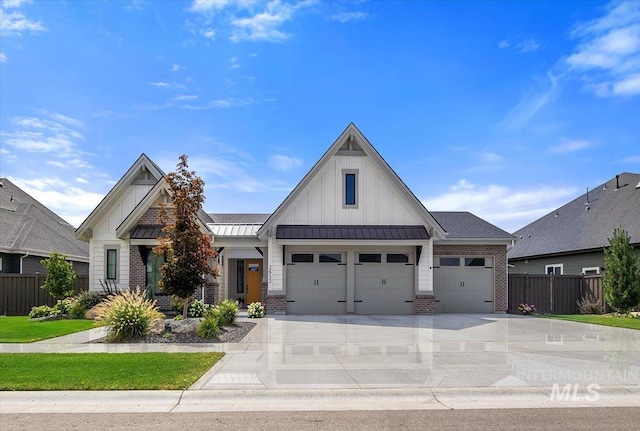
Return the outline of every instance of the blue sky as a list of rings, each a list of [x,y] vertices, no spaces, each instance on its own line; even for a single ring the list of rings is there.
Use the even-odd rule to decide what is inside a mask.
[[[146,153],[166,171],[172,171],[180,154],[188,154],[191,167],[206,181],[207,212],[272,212],[350,122],[354,122],[429,210],[468,210],[511,232],[622,172],[640,172],[640,2],[540,1],[523,2],[251,1],[4,1],[0,2],[0,172],[77,227],[141,153]]]

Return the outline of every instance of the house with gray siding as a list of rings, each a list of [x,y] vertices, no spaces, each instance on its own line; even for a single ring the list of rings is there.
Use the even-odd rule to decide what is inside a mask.
[[[40,262],[53,251],[57,251],[66,255],[77,275],[87,275],[89,267],[89,249],[88,244],[75,238],[74,227],[21,189],[6,178],[0,178],[0,273],[7,274],[38,274],[46,275],[46,270]]]
[[[622,173],[514,233],[517,243],[508,251],[509,272],[515,274],[595,275],[604,272],[604,248],[608,246],[615,228],[620,226],[628,232],[631,243],[640,254],[640,174],[630,173]]]
[[[218,252],[214,264],[219,275],[212,285],[214,299],[234,298],[245,304],[257,301],[264,302],[269,314],[415,314],[441,312],[499,313],[507,310],[507,249],[515,238],[510,234],[467,212],[429,212],[354,124],[350,124],[272,214],[200,214],[201,231],[212,238],[211,246]],[[172,203],[162,171],[143,154],[76,231],[77,238],[89,242],[91,258],[90,290],[99,290],[99,280],[114,280],[122,288],[146,287],[161,296],[158,286],[161,262],[152,250],[162,227],[158,215],[159,202]]]

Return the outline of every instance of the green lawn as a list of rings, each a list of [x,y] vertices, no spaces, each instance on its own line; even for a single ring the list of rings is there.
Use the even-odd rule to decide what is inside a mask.
[[[92,320],[56,320],[34,321],[24,316],[14,316],[10,317],[0,317],[0,343],[28,343],[69,334],[80,331],[90,329],[94,326]]]
[[[573,315],[558,315],[551,314],[547,315],[535,315],[539,317],[558,319],[578,322],[595,324],[600,325],[633,329],[640,330],[640,318],[628,318],[605,315],[583,315],[579,314]]]
[[[0,390],[27,390],[31,391],[46,390],[183,390],[189,387],[218,361],[225,353],[210,353],[66,353],[34,353],[0,354]]]

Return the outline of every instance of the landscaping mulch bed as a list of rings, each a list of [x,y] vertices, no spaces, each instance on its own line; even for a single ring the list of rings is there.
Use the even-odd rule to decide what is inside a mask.
[[[124,343],[234,343],[241,342],[244,337],[255,327],[256,323],[250,322],[240,322],[227,326],[222,327],[218,336],[214,338],[200,338],[195,332],[179,333],[174,333],[168,330],[161,334],[157,334],[149,335],[143,338],[127,341]],[[102,338],[91,342],[96,343],[107,343],[106,339]]]

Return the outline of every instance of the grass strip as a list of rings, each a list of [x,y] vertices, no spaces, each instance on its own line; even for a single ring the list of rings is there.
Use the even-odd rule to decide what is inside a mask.
[[[53,320],[35,321],[26,316],[11,316],[9,317],[0,317],[0,343],[28,343],[61,336],[93,328],[94,325],[92,320]]]
[[[209,352],[187,353],[163,353],[38,353],[0,353],[0,390],[25,391],[82,390],[183,390],[189,387],[218,361],[223,357],[225,353]]]
[[[610,315],[580,315],[582,314],[570,315],[542,314],[536,316],[540,317],[571,321],[585,323],[607,326],[640,330],[640,318],[628,318]]]

